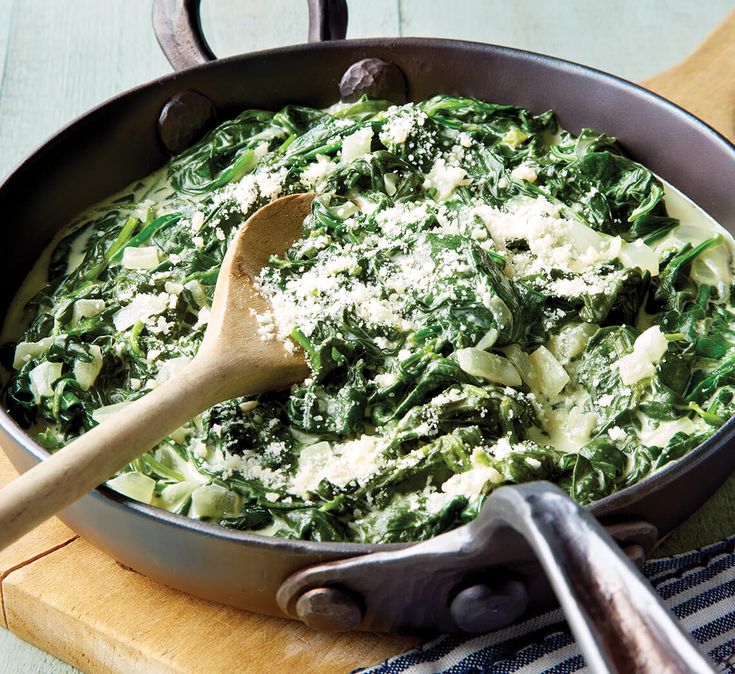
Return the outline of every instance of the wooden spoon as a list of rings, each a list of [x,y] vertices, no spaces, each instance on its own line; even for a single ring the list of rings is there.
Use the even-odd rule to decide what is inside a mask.
[[[258,334],[259,324],[254,315],[269,309],[268,301],[253,286],[254,279],[272,255],[281,256],[299,238],[303,221],[309,212],[315,194],[297,194],[281,198],[260,209],[241,227],[226,253],[217,282],[208,326],[196,357],[178,374],[20,476],[0,492],[0,550],[112,476],[116,472],[199,413],[224,400],[284,388],[307,377],[308,369],[301,351],[289,352],[279,340],[263,340]]]

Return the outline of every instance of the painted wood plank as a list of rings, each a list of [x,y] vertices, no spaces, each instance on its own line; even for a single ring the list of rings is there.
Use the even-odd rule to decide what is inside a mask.
[[[41,0],[23,0],[15,4],[11,33],[7,42],[0,108],[0,175],[4,174],[34,147],[69,121],[94,105],[122,90],[167,72],[169,68],[157,45],[150,26],[150,8],[148,0],[76,0],[72,3]]]
[[[716,23],[735,7],[733,0],[709,0],[702,2],[687,0],[669,0],[665,2],[642,2],[638,0],[618,0],[614,2],[593,2],[582,0],[464,0],[460,4],[430,0],[400,0],[402,35],[426,36],[435,35],[487,42],[550,54],[596,67],[636,81],[649,77],[669,67],[694,49]]]
[[[0,54],[5,54],[5,73],[0,100],[0,174],[4,174],[43,140],[69,121],[94,105],[124,90],[171,71],[152,33],[149,0],[75,0],[73,4],[50,2],[46,0],[24,0],[13,5],[14,0],[0,0],[0,17],[8,36],[3,50],[3,27],[0,23]],[[306,4],[285,0],[253,3],[236,0],[203,3],[203,22],[215,50],[224,55],[306,41],[307,25]],[[353,3],[350,36],[395,35],[399,31],[397,0],[377,0],[371,3]]]
[[[2,94],[2,87],[5,71],[5,57],[7,50],[9,37],[12,31],[13,24],[15,0],[0,0],[0,97]]]
[[[307,3],[303,0],[271,0],[267,2],[245,2],[241,0],[216,0],[202,3],[202,19],[204,31],[215,53],[219,56],[227,56],[252,51],[306,42],[307,33]],[[398,0],[372,0],[368,2],[353,2],[348,3],[349,12],[348,39],[375,36],[394,36],[400,34]]]

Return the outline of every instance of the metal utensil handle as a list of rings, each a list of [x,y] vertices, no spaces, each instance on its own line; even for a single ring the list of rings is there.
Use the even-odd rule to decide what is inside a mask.
[[[216,59],[203,34],[200,15],[201,0],[153,0],[153,23],[156,36],[160,46],[170,63],[175,70],[182,70],[204,64]],[[346,0],[308,0],[309,21],[308,42],[318,42],[345,38],[348,16]]]
[[[510,552],[512,530],[524,538],[544,568],[592,672],[609,674],[711,674],[714,670],[628,558],[596,519],[551,483],[539,482],[496,489],[474,522],[424,542],[396,551],[375,553],[311,567],[295,573],[284,581],[276,597],[283,611],[319,629],[343,629],[469,631],[488,629],[488,612],[498,614],[500,604],[492,596],[502,568],[523,557],[518,550]],[[509,600],[518,606],[518,593],[511,597],[506,590],[500,611],[507,611],[499,628],[521,612],[507,613]],[[470,578],[481,584],[462,591]],[[348,627],[339,626],[349,620]]]
[[[540,483],[499,490],[492,500],[492,517],[499,517],[522,534],[531,545],[543,567],[565,612],[566,617],[589,666],[595,672],[654,674],[713,673],[713,668],[673,617],[646,581],[597,520],[560,490]]]

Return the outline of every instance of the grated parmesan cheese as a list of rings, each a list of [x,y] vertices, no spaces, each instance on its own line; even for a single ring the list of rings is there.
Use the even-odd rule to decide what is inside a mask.
[[[157,295],[146,293],[135,295],[131,302],[114,314],[113,321],[116,330],[123,331],[131,327],[139,321],[145,322],[152,316],[163,313],[168,306],[169,301],[169,297],[168,293],[161,293]]]

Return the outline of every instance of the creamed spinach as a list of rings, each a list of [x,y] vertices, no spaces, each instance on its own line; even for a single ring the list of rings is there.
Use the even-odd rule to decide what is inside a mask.
[[[23,334],[6,348],[5,405],[48,450],[59,448],[172,376],[193,357],[203,337],[220,264],[236,229],[258,208],[285,193],[318,192],[301,238],[282,259],[274,259],[257,280],[273,310],[258,316],[260,339],[278,339],[307,356],[312,376],[287,391],[227,401],[198,416],[111,479],[109,486],[140,501],[224,526],[292,538],[378,542],[421,540],[473,519],[487,494],[499,485],[541,479],[554,481],[584,504],[638,481],[699,445],[735,411],[735,341],[729,236],[704,218],[679,221],[666,208],[673,195],[650,171],[625,156],[613,137],[584,128],[577,136],[560,129],[552,112],[536,115],[518,107],[440,95],[424,102],[399,106],[371,99],[321,110],[290,105],[276,112],[249,110],[224,123],[163,168],[79,217],[52,246],[42,265],[46,281],[25,305]]]

